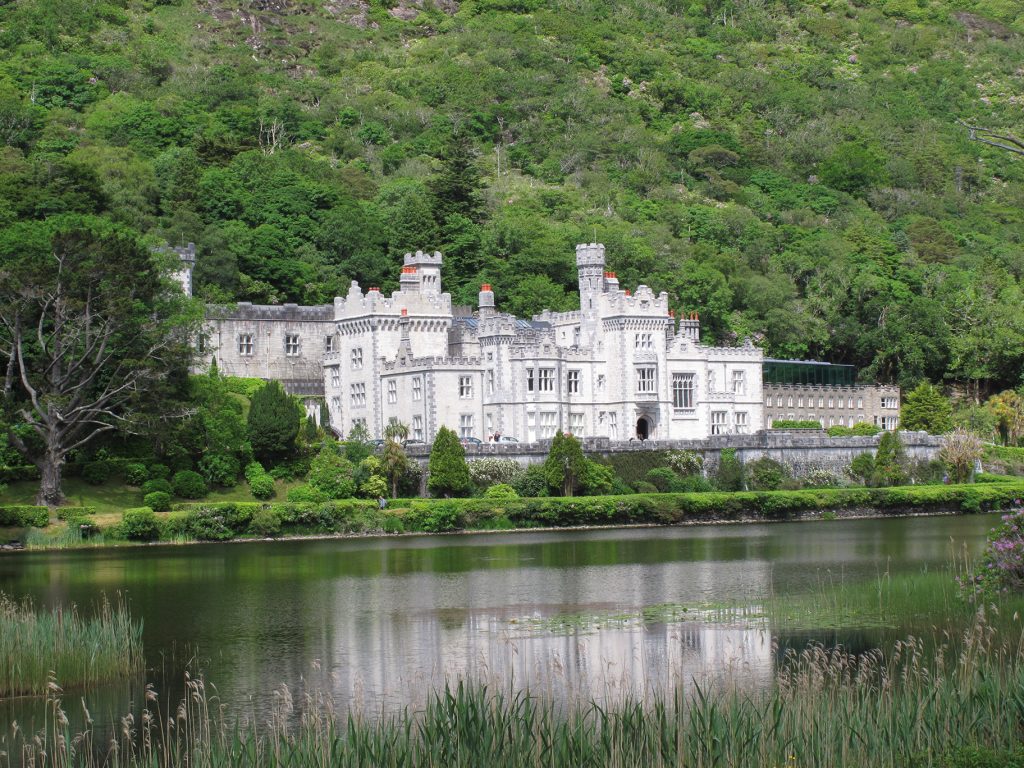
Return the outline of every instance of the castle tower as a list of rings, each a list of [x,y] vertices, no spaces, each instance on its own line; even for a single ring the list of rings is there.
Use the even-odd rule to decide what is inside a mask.
[[[603,244],[595,243],[588,244],[577,244],[576,249],[576,259],[578,271],[579,291],[581,310],[586,311],[593,309],[596,304],[597,296],[604,291],[605,265],[605,249]]]
[[[418,279],[419,291],[423,293],[441,293],[441,274],[442,256],[440,252],[432,252],[417,251],[413,253],[406,253],[404,257],[404,267],[416,269],[414,273],[403,270],[403,274],[414,274]],[[406,290],[404,282],[402,290]]]
[[[186,247],[174,247],[171,250],[180,257],[180,269],[175,272],[174,276],[177,281],[181,283],[183,291],[187,297],[193,297],[193,272],[196,262],[196,248],[194,243],[190,242]]]

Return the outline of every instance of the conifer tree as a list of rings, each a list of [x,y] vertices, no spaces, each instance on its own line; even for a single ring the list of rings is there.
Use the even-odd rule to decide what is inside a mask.
[[[291,397],[287,395],[279,381],[269,381],[253,395],[248,418],[248,435],[254,453],[260,460],[273,461],[286,457],[295,448],[295,441],[300,428],[302,414],[300,409]]]
[[[544,476],[550,490],[563,496],[573,496],[579,485],[586,469],[586,461],[579,441],[571,435],[566,435],[559,431],[553,439],[549,454],[544,464]]]
[[[934,434],[944,434],[952,430],[952,410],[948,399],[942,395],[936,387],[927,382],[922,382],[908,394],[900,415],[900,427],[907,430],[922,430]]]
[[[430,453],[428,489],[432,495],[448,497],[469,495],[472,485],[464,450],[456,434],[446,427],[442,426],[436,436]]]
[[[881,437],[875,459],[874,485],[900,485],[906,483],[908,476],[905,467],[906,457],[904,447],[897,432],[885,432]]]

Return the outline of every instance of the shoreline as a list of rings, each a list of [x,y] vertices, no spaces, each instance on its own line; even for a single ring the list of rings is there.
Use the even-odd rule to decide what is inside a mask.
[[[770,517],[753,515],[726,517],[710,517],[667,523],[650,522],[501,528],[476,528],[434,532],[416,531],[390,533],[381,531],[315,533],[275,536],[239,536],[220,541],[195,539],[175,541],[136,541],[120,540],[91,544],[86,541],[74,546],[38,547],[0,550],[0,557],[13,555],[65,551],[237,544],[368,539],[395,539],[427,537],[535,533],[694,527],[729,525],[828,522],[896,518],[965,516],[977,514],[996,514],[995,510],[978,512],[950,509],[887,511],[846,508],[831,510],[815,510],[786,517]],[[830,513],[835,517],[825,518]]]

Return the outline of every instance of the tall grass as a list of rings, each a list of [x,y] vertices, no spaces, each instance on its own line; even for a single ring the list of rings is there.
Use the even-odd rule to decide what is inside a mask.
[[[45,694],[49,689],[50,681],[55,680],[64,686],[83,686],[117,679],[140,673],[144,668],[140,622],[133,621],[123,600],[113,605],[104,597],[98,606],[95,616],[84,618],[75,606],[39,611],[28,601],[16,602],[0,593],[0,696]]]
[[[774,687],[756,694],[729,683],[606,708],[584,702],[562,707],[524,692],[502,693],[482,685],[456,684],[435,695],[423,711],[376,720],[334,713],[329,696],[316,689],[294,696],[284,687],[274,694],[273,714],[261,723],[228,718],[200,680],[187,680],[188,694],[174,712],[162,713],[152,692],[138,721],[125,717],[109,744],[96,744],[93,732],[69,734],[59,697],[51,697],[50,729],[34,740],[15,732],[0,738],[9,765],[30,763],[45,748],[53,765],[167,768],[174,766],[505,766],[512,768],[551,766],[673,766],[763,768],[770,766],[878,767],[940,764],[940,757],[970,744],[994,750],[1016,751],[1024,733],[1024,655],[1020,638],[1000,640],[981,613],[966,632],[930,654],[919,639],[900,641],[887,653],[852,654],[817,646],[783,655]]]

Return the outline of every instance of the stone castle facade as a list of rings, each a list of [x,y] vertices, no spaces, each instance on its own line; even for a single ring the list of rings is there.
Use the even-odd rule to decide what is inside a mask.
[[[545,312],[528,320],[500,312],[492,288],[482,285],[476,309],[455,307],[442,286],[442,254],[420,252],[405,254],[398,289],[388,297],[372,286],[364,291],[356,282],[330,305],[312,307],[240,305],[210,310],[209,339],[224,374],[280,380],[291,394],[324,396],[334,431],[344,436],[361,423],[377,439],[393,419],[409,427],[410,439],[430,442],[443,425],[464,437],[485,440],[498,436],[529,442],[551,438],[559,430],[583,437],[605,437],[615,442],[636,439],[679,440],[758,432],[766,427],[762,375],[763,351],[749,342],[735,348],[702,345],[697,315],[676,319],[668,308],[668,297],[640,284],[634,292],[623,289],[606,267],[604,245],[593,243],[576,246],[581,309],[573,312]]]

